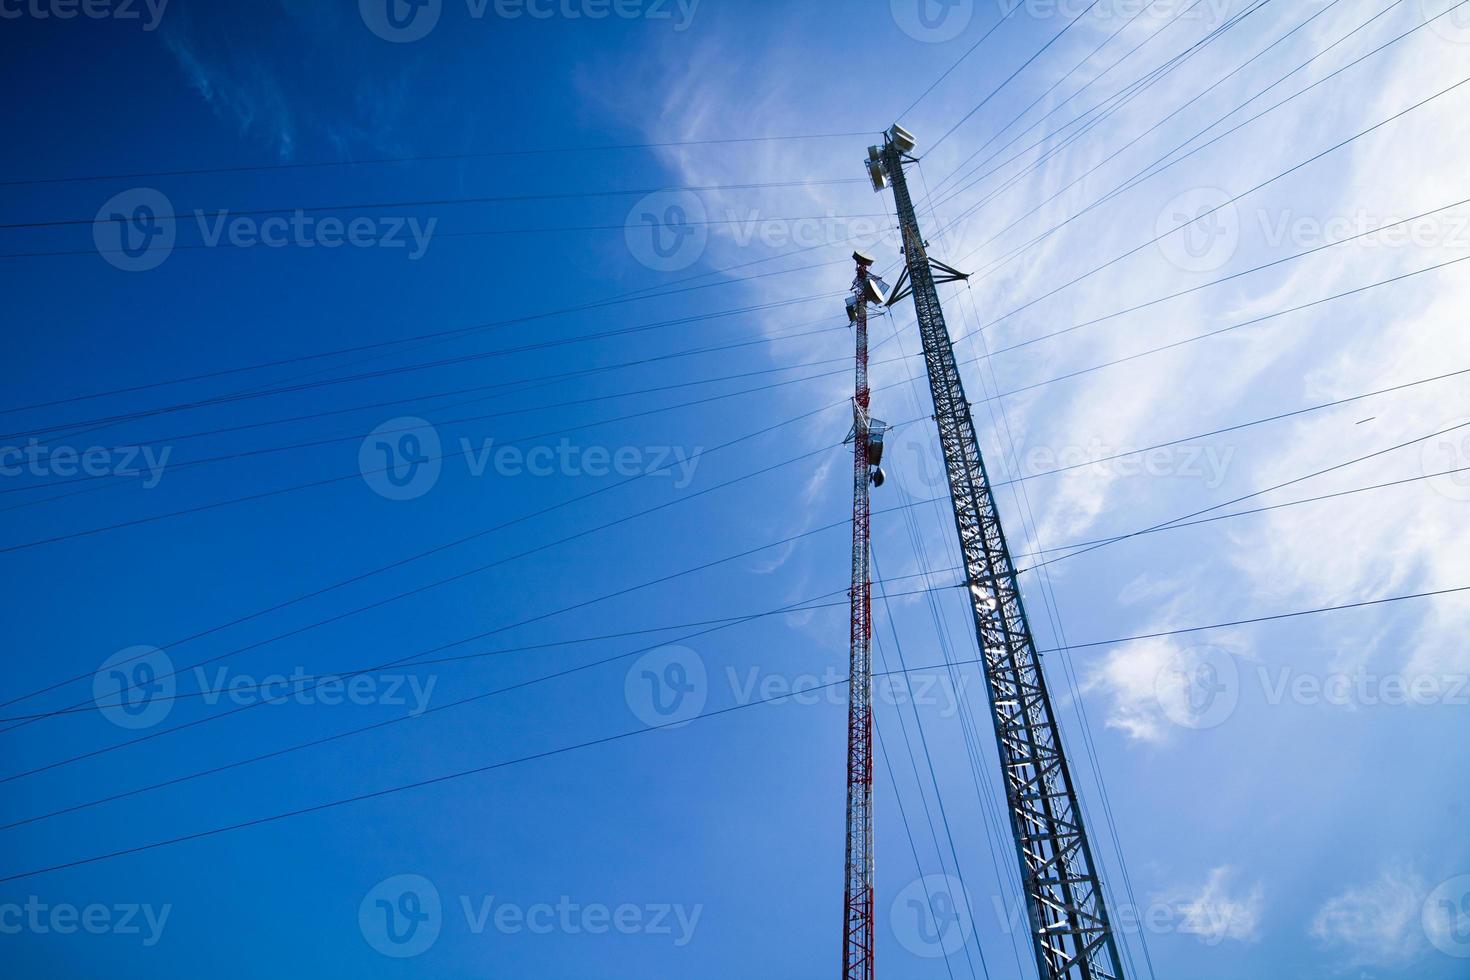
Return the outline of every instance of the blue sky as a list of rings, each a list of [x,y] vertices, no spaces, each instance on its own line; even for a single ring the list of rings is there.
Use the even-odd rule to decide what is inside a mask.
[[[7,363],[0,506],[11,611],[4,700],[3,719],[77,707],[4,732],[2,878],[625,734],[627,738],[296,817],[0,884],[0,940],[9,976],[809,977],[836,970],[841,899],[849,491],[845,436],[851,339],[841,307],[855,242],[896,270],[890,201],[863,179],[865,148],[899,115],[920,141],[911,179],[934,254],[977,275],[943,295],[1011,542],[1022,556],[1150,527],[1246,497],[1210,515],[1352,493],[1135,537],[1031,570],[1022,580],[1043,649],[1051,681],[1135,976],[1463,978],[1470,930],[1470,792],[1455,765],[1470,700],[1467,602],[1459,593],[1120,644],[1099,641],[1470,586],[1463,522],[1470,460],[1465,265],[1470,219],[1464,161],[1470,17],[1449,0],[1100,2],[1052,41],[1085,4],[685,2],[197,3],[68,6],[4,2],[3,258]],[[973,645],[962,601],[911,308],[873,322],[875,414],[896,424],[875,512],[877,670],[910,666],[912,687],[880,685],[877,850],[880,969],[912,977],[1028,975],[981,687]],[[60,815],[51,813],[275,752],[278,756]],[[118,665],[156,697],[115,709]],[[1258,492],[1381,450],[1381,455],[1257,496]]]

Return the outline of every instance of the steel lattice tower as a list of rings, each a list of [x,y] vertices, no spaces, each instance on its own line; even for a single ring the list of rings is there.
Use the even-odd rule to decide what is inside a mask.
[[[1019,590],[1015,569],[1002,527],[935,284],[966,277],[928,256],[903,169],[915,144],[912,136],[896,124],[886,133],[883,146],[869,148],[868,170],[876,191],[892,184],[906,267],[888,303],[912,294],[924,355],[985,678],[1037,966],[1041,980],[1120,980],[1123,972],[1098,873],[1040,661]]]
[[[856,276],[847,306],[855,329],[856,357],[852,442],[854,446],[849,697],[848,732],[845,900],[843,931],[843,980],[872,980],[875,928],[872,829],[872,724],[870,526],[869,484],[873,465],[869,411],[867,314],[871,258],[855,252]],[[881,427],[876,434],[881,441]]]

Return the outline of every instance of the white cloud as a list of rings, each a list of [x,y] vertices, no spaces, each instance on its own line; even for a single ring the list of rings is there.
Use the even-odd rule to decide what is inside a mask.
[[[1264,908],[1264,890],[1259,882],[1244,890],[1234,886],[1238,873],[1231,866],[1222,866],[1211,870],[1204,886],[1190,897],[1174,902],[1181,916],[1178,929],[1182,934],[1196,936],[1206,945],[1215,946],[1227,941],[1242,942],[1257,942],[1261,937],[1261,925]]]
[[[1375,882],[1349,888],[1324,904],[1314,916],[1309,929],[1311,936],[1325,949],[1342,955],[1354,965],[1391,967],[1406,965],[1424,949],[1424,937],[1420,927],[1421,908],[1427,890],[1424,880],[1416,873],[1404,868],[1386,870]]]

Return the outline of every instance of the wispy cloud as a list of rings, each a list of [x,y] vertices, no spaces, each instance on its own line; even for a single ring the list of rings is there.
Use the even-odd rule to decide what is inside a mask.
[[[1227,865],[1212,869],[1202,887],[1175,898],[1171,903],[1179,912],[1178,932],[1196,937],[1206,945],[1215,946],[1227,942],[1255,942],[1260,940],[1265,901],[1263,886],[1258,882],[1246,887],[1239,885],[1240,874],[1234,867]]]
[[[1325,949],[1340,955],[1352,965],[1393,967],[1407,965],[1425,949],[1425,939],[1420,926],[1421,909],[1427,889],[1424,880],[1417,872],[1405,867],[1395,867],[1386,871],[1373,882],[1348,888],[1325,903],[1315,914],[1309,928],[1310,935]]]
[[[187,26],[164,31],[164,40],[190,85],[221,119],[231,122],[241,134],[270,142],[280,160],[290,160],[296,151],[298,126],[292,106],[273,71],[258,57],[233,48],[223,56],[206,52],[197,39],[190,36]]]

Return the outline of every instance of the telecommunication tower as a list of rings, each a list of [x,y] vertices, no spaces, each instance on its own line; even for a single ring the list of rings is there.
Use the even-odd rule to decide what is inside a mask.
[[[892,186],[906,266],[886,301],[890,305],[909,295],[913,298],[968,589],[981,657],[1036,962],[1041,980],[1120,980],[1124,976],[1096,864],[1042,668],[1017,581],[1017,574],[1000,520],[935,284],[967,278],[964,274],[928,256],[903,168],[914,161],[915,138],[897,123],[885,133],[882,146],[869,147],[867,167],[875,192]]]
[[[872,821],[872,726],[870,520],[869,485],[881,486],[885,477],[880,467],[886,423],[870,418],[867,317],[869,304],[885,300],[883,283],[869,272],[874,259],[855,251],[856,275],[846,307],[855,332],[855,387],[851,441],[854,447],[850,651],[848,737],[845,903],[843,930],[843,980],[873,980],[875,935]]]

